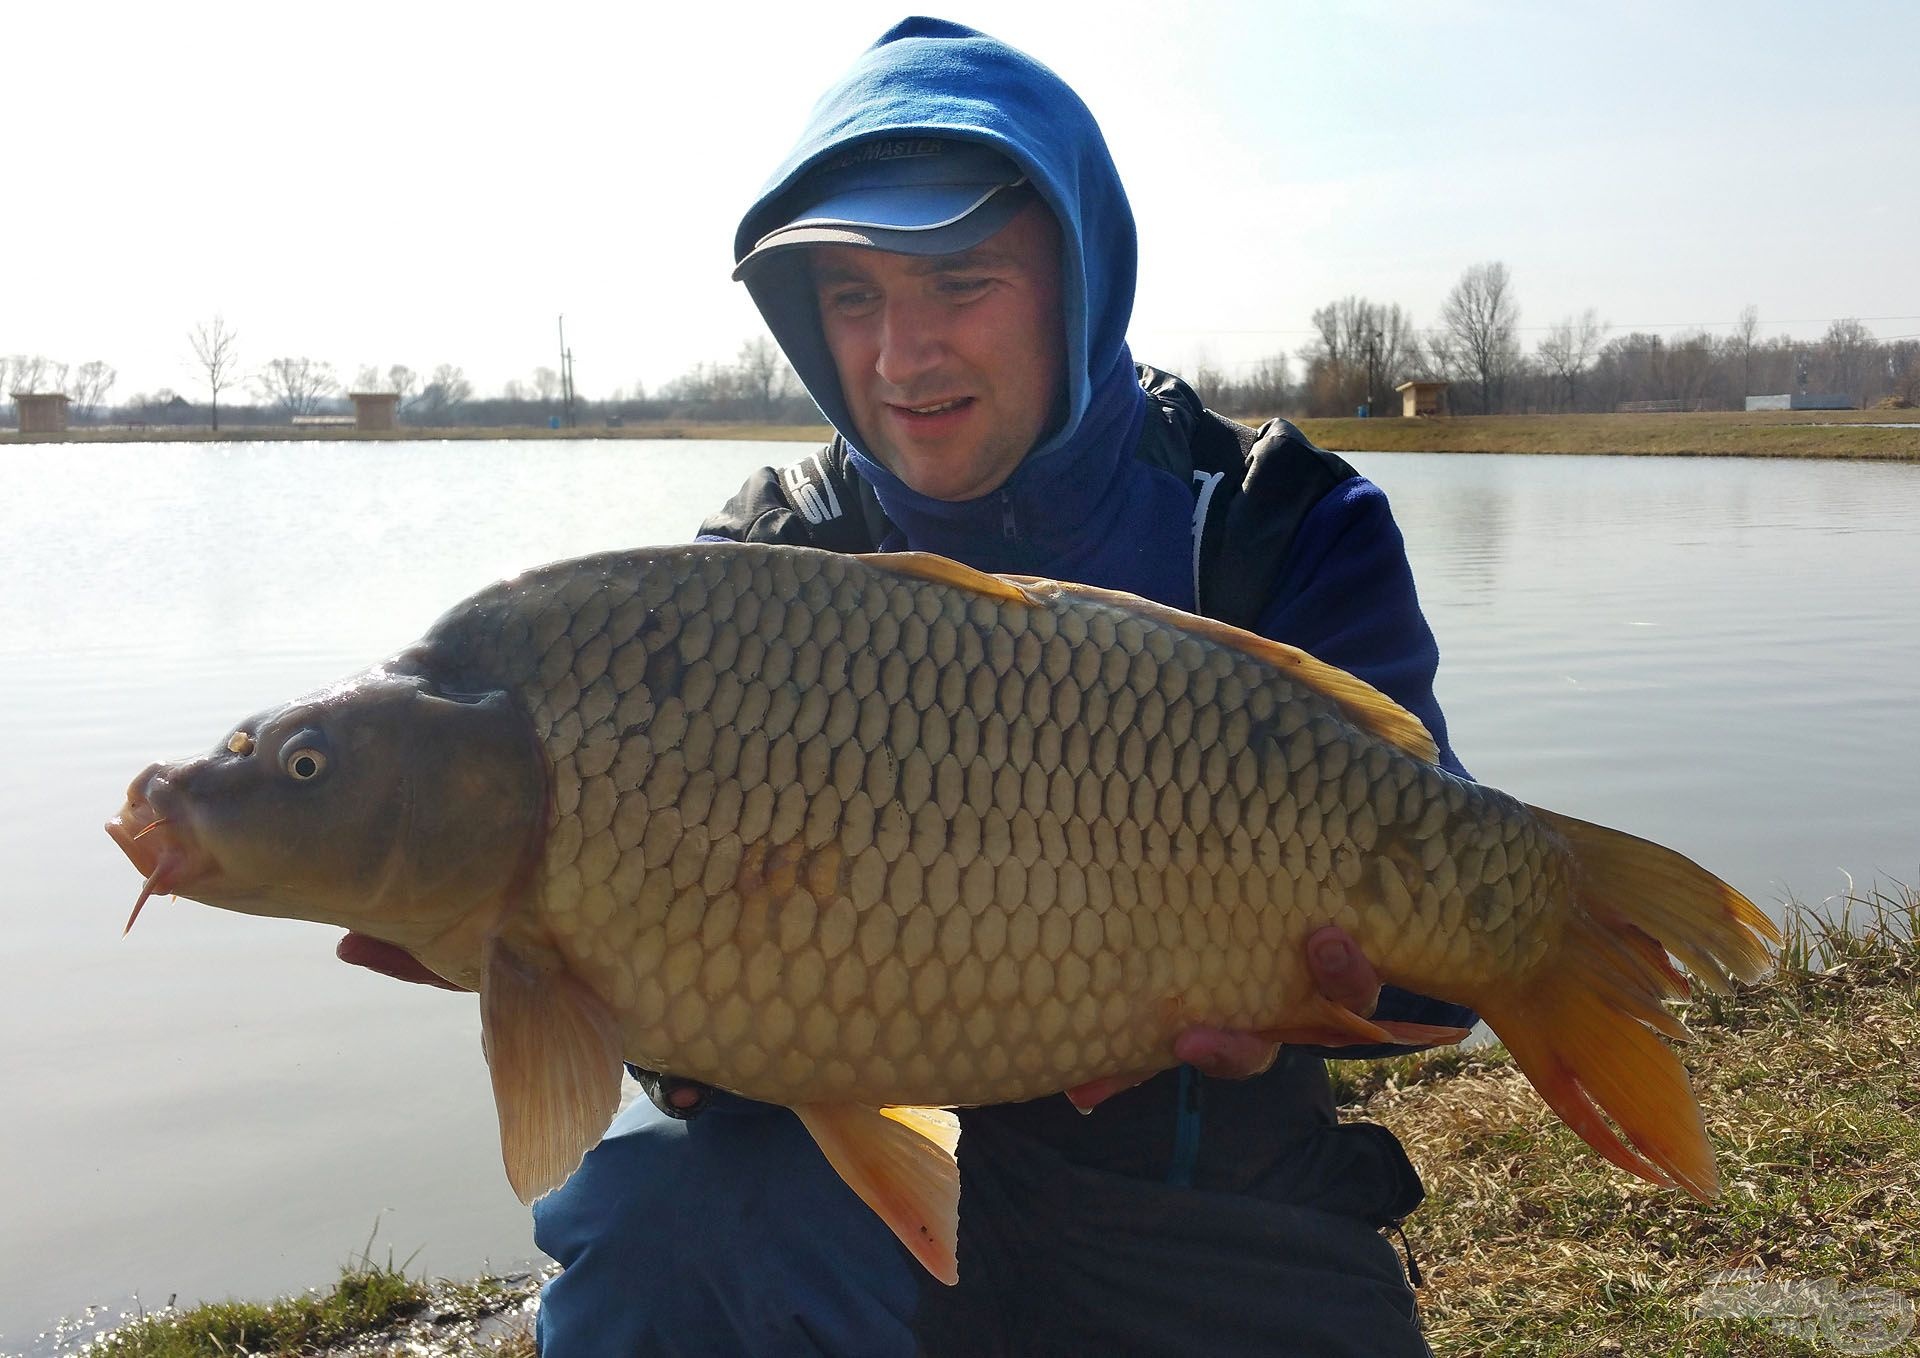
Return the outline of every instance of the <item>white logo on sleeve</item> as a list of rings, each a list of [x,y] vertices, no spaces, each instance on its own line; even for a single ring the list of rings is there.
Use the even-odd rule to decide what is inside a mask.
[[[1195,607],[1199,608],[1201,551],[1207,514],[1213,493],[1225,476],[1225,472],[1208,472],[1196,470],[1192,474],[1193,481],[1197,483],[1196,502],[1192,519],[1192,571]]]
[[[811,455],[800,463],[782,470],[780,474],[789,498],[811,525],[818,526],[830,520],[840,518],[844,511],[817,455]],[[809,472],[809,463],[815,471]]]

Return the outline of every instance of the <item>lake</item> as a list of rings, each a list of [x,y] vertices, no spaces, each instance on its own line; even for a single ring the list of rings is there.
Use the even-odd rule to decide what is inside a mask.
[[[242,716],[362,667],[417,637],[444,608],[501,574],[555,557],[682,538],[756,466],[798,457],[799,445],[639,442],[48,445],[0,448],[0,825],[4,1132],[0,1143],[0,1354],[50,1352],[40,1332],[87,1307],[283,1293],[326,1282],[372,1236],[374,1253],[455,1277],[532,1258],[530,1230],[501,1173],[475,1001],[345,968],[331,957],[336,930],[156,900],[122,941],[138,877],[100,828],[145,763],[207,748]],[[1715,869],[1768,908],[1920,874],[1920,465],[1757,460],[1362,454],[1351,459],[1392,497],[1443,652],[1440,691],[1459,753],[1476,775],[1542,805],[1660,839]]]

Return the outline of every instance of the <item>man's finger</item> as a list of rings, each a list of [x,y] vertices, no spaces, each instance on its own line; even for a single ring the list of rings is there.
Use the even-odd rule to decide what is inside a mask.
[[[404,949],[364,935],[349,931],[336,946],[336,955],[340,960],[400,980],[466,993],[466,988],[448,981],[422,964]]]
[[[1279,1045],[1268,1037],[1252,1033],[1205,1027],[1192,1027],[1182,1032],[1175,1040],[1174,1054],[1180,1062],[1191,1065],[1209,1077],[1231,1079],[1248,1078],[1262,1073],[1271,1067],[1278,1054]]]
[[[1328,925],[1309,935],[1307,942],[1308,966],[1316,985],[1323,996],[1363,1017],[1371,1016],[1378,1002],[1381,982],[1376,971],[1349,934],[1339,926]]]
[[[1064,1090],[1065,1095],[1079,1112],[1088,1113],[1107,1099],[1152,1078],[1158,1071],[1144,1071],[1107,1076]]]

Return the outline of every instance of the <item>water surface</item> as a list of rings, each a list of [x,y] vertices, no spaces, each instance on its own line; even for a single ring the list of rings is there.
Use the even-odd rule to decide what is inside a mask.
[[[346,969],[330,957],[336,930],[154,901],[129,939],[117,938],[138,881],[99,827],[145,762],[206,748],[243,715],[354,670],[416,638],[442,609],[502,573],[561,556],[682,538],[755,467],[802,451],[764,443],[519,443],[21,446],[0,454],[0,860],[9,872],[0,905],[0,1088],[0,1352],[32,1351],[38,1331],[88,1305],[281,1293],[324,1282],[378,1225],[375,1250],[454,1276],[531,1258],[530,1230],[501,1173],[474,1001]],[[1440,692],[1460,755],[1477,775],[1535,802],[1680,846],[1764,903],[1834,894],[1853,878],[1920,880],[1920,466],[1823,462],[1359,454],[1351,458],[1392,496],[1443,653]]]

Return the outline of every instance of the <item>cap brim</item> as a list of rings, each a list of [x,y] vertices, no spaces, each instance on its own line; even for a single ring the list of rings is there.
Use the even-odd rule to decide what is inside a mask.
[[[772,257],[807,246],[838,245],[923,256],[961,253],[1003,230],[1037,195],[1024,178],[1009,185],[916,185],[909,189],[867,189],[851,191],[815,205],[802,216],[763,237],[734,270],[731,277],[738,282]]]

